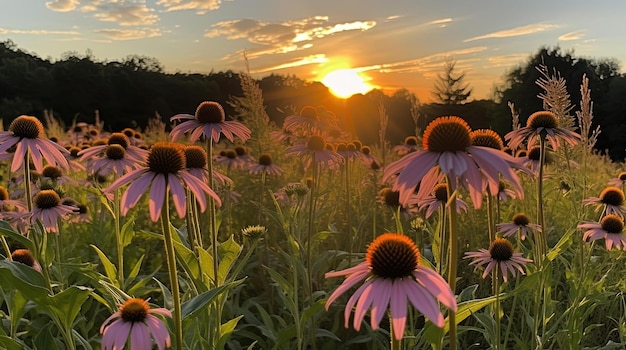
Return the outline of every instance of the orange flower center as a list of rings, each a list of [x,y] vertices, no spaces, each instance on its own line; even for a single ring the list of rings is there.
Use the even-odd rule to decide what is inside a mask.
[[[437,184],[433,190],[434,195],[437,200],[443,202],[447,202],[448,198],[447,188],[447,184]]]
[[[118,144],[112,144],[106,147],[105,154],[108,159],[117,160],[123,159],[125,155],[125,151],[124,147]]]
[[[150,308],[148,304],[145,300],[138,298],[131,298],[126,301],[120,306],[119,311],[123,320],[127,322],[140,322],[144,321],[149,312]]]
[[[184,151],[182,145],[176,143],[166,142],[156,142],[150,149],[148,156],[148,166],[150,170],[156,173],[176,173],[186,167],[186,160]]]
[[[527,123],[527,127],[531,129],[535,130],[541,127],[546,128],[554,128],[558,127],[558,121],[554,113],[547,111],[539,111],[534,113],[528,118]]]
[[[130,145],[130,141],[128,137],[123,133],[115,133],[111,134],[107,142],[108,145],[111,145],[116,144],[122,146],[125,150]]]
[[[270,166],[272,163],[272,159],[270,155],[266,154],[262,154],[259,158],[259,165],[268,166]]]
[[[45,134],[45,130],[41,121],[35,117],[22,115],[18,117],[10,124],[9,129],[16,136],[22,138],[35,139]]]
[[[412,276],[413,273],[419,265],[420,253],[414,242],[407,236],[395,233],[386,233],[379,236],[369,245],[366,255],[366,261],[376,276],[384,278],[400,278]]]
[[[480,129],[471,132],[471,139],[472,145],[477,146],[481,146],[501,150],[505,147],[504,146],[502,139],[498,133],[490,129]]]
[[[514,250],[512,244],[507,239],[501,238],[496,238],[491,244],[489,250],[492,259],[499,261],[505,261],[510,260],[513,255]]]
[[[2,201],[7,200],[11,197],[9,197],[9,193],[7,189],[5,187],[1,186],[0,187],[0,200]]]
[[[306,118],[317,120],[318,119],[317,112],[315,108],[311,106],[306,106],[302,108],[300,112],[300,116]]]
[[[519,213],[514,215],[512,220],[515,225],[522,226],[527,226],[530,222],[530,221],[527,215],[523,213]]]
[[[423,148],[428,151],[440,153],[445,152],[453,152],[464,151],[467,147],[471,146],[471,130],[468,124],[462,118],[455,116],[447,116],[445,117],[440,117],[432,121],[425,129],[423,139]]]
[[[17,249],[12,252],[11,256],[12,260],[23,264],[28,266],[33,267],[35,263],[35,259],[31,252],[29,250],[25,249]]]
[[[42,209],[46,209],[53,208],[61,204],[61,200],[59,195],[56,191],[47,189],[49,190],[43,190],[36,194],[34,198],[33,197],[33,202],[37,208]]]
[[[198,146],[186,146],[184,149],[186,159],[186,163],[188,168],[204,168],[207,164],[207,158],[206,151],[202,147]]]
[[[225,112],[222,106],[217,102],[209,101],[205,101],[200,104],[197,108],[195,114],[195,118],[200,122],[205,124],[220,123],[225,122]]]
[[[617,215],[613,214],[605,215],[600,222],[602,229],[611,234],[617,234],[621,233],[624,227],[624,223],[622,219]]]
[[[607,187],[601,192],[600,197],[602,203],[615,206],[620,206],[624,204],[624,194],[619,188],[615,187]]]
[[[311,150],[320,151],[321,151],[325,149],[326,143],[324,139],[320,136],[315,135],[310,137],[307,144],[307,148]]]

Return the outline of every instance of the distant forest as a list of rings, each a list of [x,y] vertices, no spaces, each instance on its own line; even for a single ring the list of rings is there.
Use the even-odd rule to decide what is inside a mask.
[[[408,136],[425,127],[430,120],[442,115],[457,115],[467,120],[473,129],[490,128],[503,135],[512,128],[509,102],[513,103],[523,124],[531,113],[543,109],[542,102],[537,96],[543,91],[536,83],[541,74],[536,68],[542,64],[565,79],[573,108],[571,114],[578,110],[581,98],[580,87],[583,75],[587,76],[592,92],[594,123],[602,128],[596,147],[599,152],[606,153],[615,161],[624,161],[626,154],[626,76],[622,74],[617,60],[575,57],[573,52],[565,52],[559,48],[542,47],[519,66],[511,68],[497,87],[492,99],[453,104],[436,103],[420,104],[415,95],[404,88],[388,95],[379,90],[374,90],[364,95],[358,94],[344,100],[337,98],[320,82],[305,81],[295,76],[273,74],[256,81],[262,91],[267,113],[273,123],[280,127],[285,117],[296,113],[304,106],[324,106],[341,119],[350,118],[354,126],[354,131],[364,144],[377,144],[379,139],[380,112],[384,111],[388,117],[387,139],[394,144],[399,144]],[[0,42],[0,115],[6,128],[15,117],[24,114],[42,117],[44,110],[52,111],[57,119],[69,126],[78,121],[93,122],[97,113],[109,131],[116,131],[126,127],[144,127],[151,118],[157,117],[167,122],[171,116],[181,113],[193,114],[197,105],[204,100],[217,101],[224,106],[228,116],[236,115],[229,103],[233,98],[242,96],[240,73],[230,71],[205,74],[165,73],[157,58],[131,55],[120,61],[99,61],[90,54],[67,53],[53,62],[19,48],[13,41]]]

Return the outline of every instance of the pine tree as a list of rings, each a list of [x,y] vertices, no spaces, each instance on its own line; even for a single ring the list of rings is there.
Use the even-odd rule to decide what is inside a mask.
[[[437,81],[435,82],[433,95],[436,102],[447,105],[451,105],[462,104],[467,101],[472,92],[472,88],[469,87],[469,84],[464,84],[465,72],[456,75],[455,69],[456,61],[446,61],[444,65],[444,73],[437,76]]]

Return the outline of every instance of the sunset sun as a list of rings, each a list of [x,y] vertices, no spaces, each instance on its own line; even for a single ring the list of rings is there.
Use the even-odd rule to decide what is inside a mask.
[[[341,98],[347,98],[358,93],[365,93],[373,89],[357,71],[353,69],[339,69],[329,73],[322,79],[322,83],[330,89],[333,94]]]

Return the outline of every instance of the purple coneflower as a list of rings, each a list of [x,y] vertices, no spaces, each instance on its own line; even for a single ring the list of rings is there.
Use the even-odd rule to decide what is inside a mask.
[[[407,306],[409,302],[434,323],[437,327],[444,327],[444,319],[439,307],[437,300],[453,311],[458,310],[455,297],[449,286],[443,278],[433,270],[424,266],[420,265],[420,253],[414,242],[407,236],[395,233],[386,233],[377,237],[368,247],[365,261],[356,266],[340,271],[326,273],[325,278],[347,276],[343,282],[330,296],[325,305],[326,309],[341,295],[361,281],[365,281],[354,293],[347,302],[344,313],[345,327],[349,325],[350,314],[356,303],[353,326],[358,331],[367,310],[371,308],[371,328],[376,331],[389,306],[392,320],[395,340],[402,340],[407,316]]]
[[[606,249],[609,250],[613,247],[619,249],[626,250],[626,236],[623,235],[624,222],[622,217],[614,214],[608,214],[601,219],[600,222],[584,222],[576,227],[582,229],[587,229],[583,236],[583,240],[586,241],[590,240],[592,241],[604,238],[605,240]]]
[[[11,256],[11,260],[28,266],[34,269],[39,272],[41,272],[41,266],[36,260],[32,253],[27,249],[17,249],[12,252]]]
[[[325,140],[320,136],[315,135],[310,137],[307,143],[290,147],[285,152],[286,155],[292,155],[303,158],[307,169],[313,161],[318,164],[324,164],[331,168],[332,168],[343,162],[343,157],[334,151],[327,149]]]
[[[274,164],[273,164],[271,156],[267,154],[263,154],[259,157],[258,164],[253,164],[249,166],[250,174],[257,175],[263,173],[269,175],[273,175],[278,176],[282,174],[282,168]]]
[[[40,220],[47,232],[58,232],[58,219],[64,217],[69,214],[71,214],[77,209],[74,207],[62,204],[61,199],[57,192],[53,190],[42,190],[36,194],[33,199],[33,203],[34,207],[32,212],[31,221],[38,219]]]
[[[26,204],[19,200],[14,200],[10,199],[10,195],[8,191],[5,187],[0,185],[0,212],[13,210],[20,212],[26,211]]]
[[[298,115],[291,115],[286,117],[283,123],[283,130],[293,133],[298,130],[304,131],[307,134],[319,134],[329,130],[332,126],[329,122],[321,118],[316,108],[311,106],[304,106]]]
[[[16,171],[24,164],[26,154],[29,153],[35,167],[36,171],[41,172],[43,168],[43,159],[45,159],[49,164],[66,168],[69,166],[64,154],[69,152],[63,147],[45,137],[45,130],[42,123],[35,117],[22,115],[16,118],[10,125],[8,131],[0,132],[0,153],[4,153],[12,147],[15,146],[11,168],[12,173]]]
[[[445,206],[448,201],[447,184],[441,183],[434,187],[432,194],[427,197],[423,198],[418,198],[416,203],[420,211],[426,210],[425,214],[425,218],[428,218],[440,208],[443,206]],[[464,201],[457,197],[456,204],[456,209],[457,213],[467,212],[469,206]]]
[[[247,163],[242,159],[237,157],[237,152],[232,149],[228,150],[224,150],[215,158],[215,162],[220,165],[224,167],[228,170],[243,169]]]
[[[371,147],[367,146],[362,146],[359,151],[360,152],[359,156],[367,167],[371,167],[373,163],[378,163],[378,161],[374,155],[372,155]]]
[[[121,305],[118,311],[114,313],[104,321],[100,328],[100,332],[102,335],[102,350],[109,350],[124,349],[129,338],[130,338],[130,349],[152,349],[152,338],[158,349],[161,350],[171,346],[171,340],[167,327],[164,322],[154,315],[160,315],[172,318],[171,312],[167,309],[163,308],[151,308],[146,300],[138,298],[130,298]]]
[[[612,187],[606,187],[601,193],[599,197],[591,197],[583,200],[582,202],[584,206],[591,205],[596,205],[595,212],[598,212],[602,207],[603,211],[602,215],[613,214],[617,215],[623,218],[626,211],[626,206],[624,206],[624,200],[625,200],[623,191],[617,187],[610,186]]]
[[[524,266],[532,260],[523,257],[521,253],[515,253],[512,244],[506,238],[496,238],[490,245],[489,250],[480,248],[478,252],[465,252],[465,258],[471,258],[475,259],[469,264],[480,266],[487,265],[482,276],[483,279],[493,270],[499,268],[504,281],[507,282],[508,272],[511,272],[512,277],[516,275],[516,269],[525,276]]]
[[[119,144],[110,144],[105,147],[103,156],[94,158],[88,162],[88,167],[91,174],[95,174],[95,173],[106,176],[114,172],[117,176],[121,176],[142,166],[142,163],[137,162],[134,158],[129,158],[125,148]]]
[[[498,193],[497,195],[499,200],[503,202],[507,201],[509,199],[513,199],[517,198],[517,193],[511,189],[507,188],[505,182],[501,181],[499,183]]]
[[[123,147],[125,152],[123,157],[142,164],[146,161],[147,151],[131,144],[130,138],[122,133],[112,133],[106,142],[100,142],[79,152],[77,156],[80,156],[81,161],[86,162],[89,166],[89,164],[95,156],[104,156],[109,146],[114,145],[118,145]]]
[[[124,185],[130,183],[123,195],[121,200],[122,208],[122,215],[126,215],[129,209],[135,206],[141,197],[150,189],[149,211],[151,219],[156,222],[159,218],[167,192],[171,192],[177,212],[179,217],[184,217],[186,212],[186,199],[185,186],[193,193],[200,206],[202,212],[206,207],[206,200],[205,193],[211,196],[219,205],[221,201],[214,191],[202,181],[185,170],[186,160],[182,145],[168,142],[157,142],[149,150],[147,166],[130,172],[113,182],[105,191],[110,193]]]
[[[205,182],[208,182],[207,155],[205,150],[201,146],[193,145],[186,145],[184,149],[186,160],[186,168],[191,174]],[[215,170],[212,170],[213,180],[217,182],[221,185],[231,184],[234,182],[229,177]]]
[[[620,172],[616,178],[613,178],[609,180],[608,185],[618,187],[623,187],[626,182],[626,172]]]
[[[403,156],[407,154],[415,151],[418,150],[418,141],[417,137],[413,136],[407,136],[404,141],[403,144],[394,146],[392,149],[392,151],[396,152],[398,156]]]
[[[441,172],[448,175],[452,189],[456,188],[457,180],[462,185],[468,187],[474,207],[481,208],[483,192],[482,178],[483,174],[488,181],[491,193],[497,193],[501,174],[509,182],[522,197],[523,193],[519,178],[513,169],[528,170],[521,165],[518,160],[503,152],[489,147],[479,146],[473,146],[471,142],[471,130],[469,126],[462,118],[454,116],[436,118],[426,127],[423,138],[423,150],[411,153],[392,163],[386,168],[383,178],[383,182],[398,174],[393,188],[401,192],[400,201],[406,203],[417,184],[421,182],[418,196],[422,197],[430,193],[436,184]]]
[[[526,139],[529,146],[537,144],[538,137],[547,137],[552,149],[556,151],[560,145],[560,140],[564,141],[573,146],[577,144],[581,139],[580,135],[572,131],[562,128],[558,126],[558,121],[554,113],[547,111],[538,111],[529,116],[526,126],[510,132],[505,135],[505,138],[508,142],[508,146],[512,149],[517,149]]]
[[[215,143],[219,142],[221,133],[232,142],[236,137],[245,142],[251,135],[251,131],[246,126],[239,122],[235,121],[226,121],[223,107],[217,102],[209,101],[205,101],[198,106],[194,115],[186,114],[178,114],[170,118],[170,121],[182,120],[183,122],[173,128],[170,134],[171,140],[175,141],[186,133],[190,132],[190,141],[195,143],[202,135],[206,138],[211,138]]]
[[[502,233],[502,237],[509,237],[514,235],[519,232],[521,240],[525,240],[526,236],[533,232],[542,232],[542,229],[540,225],[531,223],[527,215],[523,213],[517,213],[512,217],[512,222],[508,223],[500,223],[496,225],[497,232]]]

